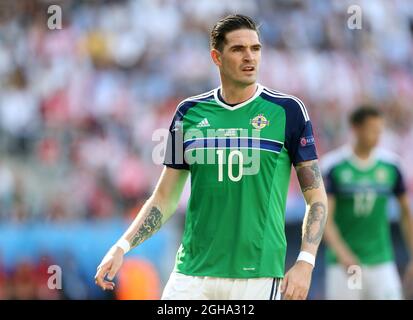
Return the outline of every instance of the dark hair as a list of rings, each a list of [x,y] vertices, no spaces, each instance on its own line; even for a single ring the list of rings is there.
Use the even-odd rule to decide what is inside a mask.
[[[210,34],[210,43],[211,47],[220,51],[222,50],[224,45],[226,41],[225,35],[232,31],[240,29],[248,29],[256,31],[259,36],[258,27],[254,21],[249,17],[244,15],[238,14],[232,14],[234,15],[229,15],[222,19],[217,22],[213,28]]]
[[[362,105],[355,109],[351,114],[349,118],[349,120],[350,124],[354,126],[358,126],[363,124],[367,118],[372,117],[382,117],[382,112],[376,108],[373,107],[368,105]]]

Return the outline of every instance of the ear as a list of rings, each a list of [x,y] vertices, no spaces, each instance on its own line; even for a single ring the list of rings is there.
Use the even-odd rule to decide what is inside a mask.
[[[221,61],[221,55],[220,51],[219,51],[216,49],[211,49],[210,54],[211,57],[215,65],[220,66],[221,66],[222,62]]]

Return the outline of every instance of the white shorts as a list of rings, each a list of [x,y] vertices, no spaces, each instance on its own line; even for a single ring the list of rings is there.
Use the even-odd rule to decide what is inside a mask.
[[[161,299],[164,300],[280,300],[281,296],[280,290],[281,282],[281,278],[256,278],[242,279],[222,278],[195,276],[190,276],[179,273],[172,272],[170,277],[164,289]]]
[[[331,265],[327,266],[326,273],[326,299],[331,300],[398,300],[403,299],[402,287],[397,268],[394,262],[385,263],[371,266],[355,266],[351,267],[346,271],[344,267],[338,264]]]

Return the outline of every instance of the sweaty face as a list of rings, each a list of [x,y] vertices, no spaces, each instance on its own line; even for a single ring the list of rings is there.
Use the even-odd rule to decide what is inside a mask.
[[[365,120],[363,124],[354,128],[357,140],[361,143],[361,145],[367,148],[374,148],[379,142],[382,131],[383,131],[384,123],[383,119],[379,117],[370,117]]]
[[[261,45],[256,31],[248,29],[241,29],[230,32],[226,34],[226,41],[221,52],[218,52],[219,60],[215,62],[219,68],[224,81],[230,81],[240,85],[250,85],[256,82],[257,78],[258,70],[261,58]]]

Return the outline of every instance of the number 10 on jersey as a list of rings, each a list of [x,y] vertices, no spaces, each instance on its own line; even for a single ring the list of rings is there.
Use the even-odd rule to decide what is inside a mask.
[[[243,175],[243,162],[244,160],[242,152],[238,150],[233,150],[229,152],[227,161],[228,167],[228,176],[230,180],[236,182],[240,181]],[[221,182],[223,181],[223,177],[224,173],[223,173],[225,150],[221,149],[220,149],[216,151],[218,156],[218,181]],[[237,157],[238,159],[238,175],[236,176],[233,175],[233,170],[234,158]]]

